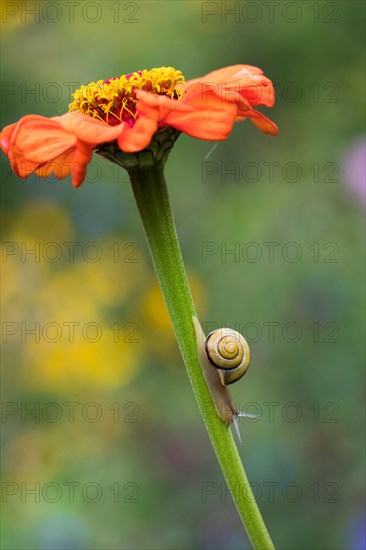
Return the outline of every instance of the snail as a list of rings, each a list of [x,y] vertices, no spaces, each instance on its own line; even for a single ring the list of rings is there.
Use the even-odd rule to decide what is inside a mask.
[[[219,417],[225,422],[227,427],[233,422],[241,445],[242,443],[238,425],[238,421],[239,417],[259,418],[251,414],[238,411],[228,390],[227,386],[241,379],[247,371],[250,363],[250,351],[248,343],[241,334],[231,329],[223,328],[213,331],[206,338],[197,317],[193,317],[193,321],[196,333],[197,348],[198,356],[209,391]]]

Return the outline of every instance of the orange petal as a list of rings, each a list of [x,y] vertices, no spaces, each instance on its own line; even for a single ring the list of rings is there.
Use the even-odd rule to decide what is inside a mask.
[[[192,112],[194,108],[181,102],[162,95],[155,95],[144,91],[138,90],[136,93],[139,99],[137,106],[138,117],[133,127],[126,127],[118,139],[119,147],[126,152],[134,152],[139,151],[147,147],[151,141],[152,137],[160,125],[171,125],[169,124],[162,124],[173,110],[182,113]]]
[[[267,85],[259,86],[249,86],[244,88],[241,92],[242,97],[253,107],[257,106],[262,105],[269,107],[273,107],[275,100],[275,91],[272,84]]]
[[[53,171],[58,179],[63,179],[72,171],[72,183],[74,187],[79,187],[83,182],[85,178],[87,170],[87,164],[91,161],[93,153],[93,147],[81,141],[77,141],[76,147],[68,152],[38,168],[35,172],[43,177],[48,177]]]
[[[116,140],[123,131],[125,127],[124,123],[115,126],[111,126],[104,122],[80,113],[67,113],[59,117],[54,118],[67,132],[74,135],[79,140],[95,146],[102,143]]]
[[[38,175],[44,178],[48,178],[53,173],[57,179],[63,179],[67,177],[72,169],[73,163],[74,163],[76,148],[72,148],[67,151],[58,157],[38,166],[34,171]]]
[[[0,146],[3,151],[6,155],[9,155],[9,151],[10,145],[11,136],[13,133],[17,125],[17,123],[6,126],[1,132],[0,135]]]
[[[37,115],[27,115],[21,119],[14,125],[9,126],[4,129],[2,133],[3,149],[8,156],[15,174],[21,177],[26,177],[35,169],[40,165],[59,156],[72,147],[75,142],[75,138],[71,136],[56,122],[48,118]]]
[[[158,96],[141,91],[137,92],[139,99],[137,109],[139,116],[134,127],[119,138],[119,146],[126,151],[135,151],[144,148],[150,143],[152,136],[159,127],[171,126],[195,138],[209,140],[223,140],[227,138],[231,130],[237,114],[237,108],[235,104],[226,102],[216,95],[212,94],[206,98],[202,96],[202,88],[201,83],[195,83],[190,89],[186,96],[180,101],[174,100],[164,96]]]
[[[245,113],[245,117],[250,118],[253,123],[262,131],[267,134],[274,135],[278,135],[278,128],[275,123],[274,123],[260,112],[254,110],[250,110]]]
[[[157,122],[153,119],[141,116],[136,122],[133,128],[126,128],[125,130],[118,139],[118,144],[122,151],[127,152],[136,152],[145,149],[151,141],[152,137],[158,128]]]
[[[93,153],[93,146],[84,142],[78,140],[77,147],[72,169],[72,183],[74,187],[79,187],[83,182],[86,176],[87,168],[87,164],[91,161]]]
[[[210,73],[201,78],[186,82],[187,92],[194,83],[201,82],[203,87],[203,93],[213,92],[220,96],[227,101],[236,101],[236,97],[235,92],[241,96],[248,103],[252,106],[265,105],[271,107],[274,103],[274,91],[272,83],[263,73],[259,68],[248,65],[236,65],[217,70]]]
[[[11,136],[10,142],[11,146],[16,152],[15,154],[26,157],[30,161],[39,163],[47,161],[58,156],[76,143],[75,138],[69,134],[55,121],[39,115],[27,115],[20,120]]]
[[[162,122],[162,125],[170,125],[181,131],[182,131],[195,138],[207,140],[223,140],[227,138],[231,131],[237,115],[237,105],[222,100],[222,98],[214,94],[209,95],[206,97],[202,96],[202,88],[201,83],[196,83],[190,88],[189,92],[181,101],[193,109],[189,112],[183,112],[171,111]]]
[[[8,156],[15,174],[21,177],[27,177],[32,171],[47,178],[53,171],[58,178],[66,177],[72,170],[73,176],[73,185],[80,186],[86,176],[86,167],[92,157],[93,147],[101,143],[115,140],[124,131],[125,123],[112,127],[105,123],[79,113],[68,113],[59,117],[48,118],[37,115],[27,115],[15,124],[6,127],[1,133],[1,147]]]
[[[249,65],[243,65],[239,64],[235,65],[226,67],[208,73],[202,77],[186,81],[186,88],[197,82],[227,82],[236,74],[243,70],[251,74],[255,75],[255,74],[259,75],[263,74],[263,71],[257,67]],[[238,79],[237,75],[234,80]]]
[[[181,112],[187,112],[192,111],[192,107],[181,101],[176,100],[164,95],[157,95],[141,90],[136,90],[136,94],[138,97],[139,101],[137,105],[137,111],[142,113],[146,112],[149,107],[156,113],[156,120],[161,120],[165,117],[167,113],[173,110]]]

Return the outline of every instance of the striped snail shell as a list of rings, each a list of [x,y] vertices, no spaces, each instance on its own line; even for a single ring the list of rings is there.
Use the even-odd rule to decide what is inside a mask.
[[[227,385],[234,383],[244,376],[249,366],[250,360],[250,350],[247,342],[243,336],[234,330],[227,328],[221,328],[210,333],[206,338],[205,347],[206,354],[209,361],[218,371],[222,384]]]

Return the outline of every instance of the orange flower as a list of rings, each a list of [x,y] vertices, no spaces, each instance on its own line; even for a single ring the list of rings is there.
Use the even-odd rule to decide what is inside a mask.
[[[25,116],[18,123],[5,127],[0,135],[1,147],[10,160],[14,173],[21,177],[26,177],[33,172],[47,178],[53,171],[59,179],[65,178],[71,171],[74,186],[79,186],[85,178],[87,165],[92,157],[93,150],[104,143],[116,141],[123,152],[132,153],[147,148],[154,134],[161,128],[169,126],[198,139],[220,141],[228,137],[235,121],[248,118],[266,134],[278,135],[277,125],[252,108],[261,105],[272,107],[274,103],[274,90],[271,82],[260,69],[247,65],[236,65],[211,72],[203,77],[185,82],[182,73],[171,67],[165,67],[141,71],[104,81],[93,82],[82,87],[73,94],[74,100],[70,105],[70,113],[50,119],[36,115]]]

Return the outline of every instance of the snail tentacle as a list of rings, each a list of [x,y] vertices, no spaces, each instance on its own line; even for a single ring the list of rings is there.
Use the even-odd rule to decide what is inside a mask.
[[[237,435],[240,445],[242,445],[242,441],[240,432],[239,427],[239,414],[233,416],[233,421]]]

